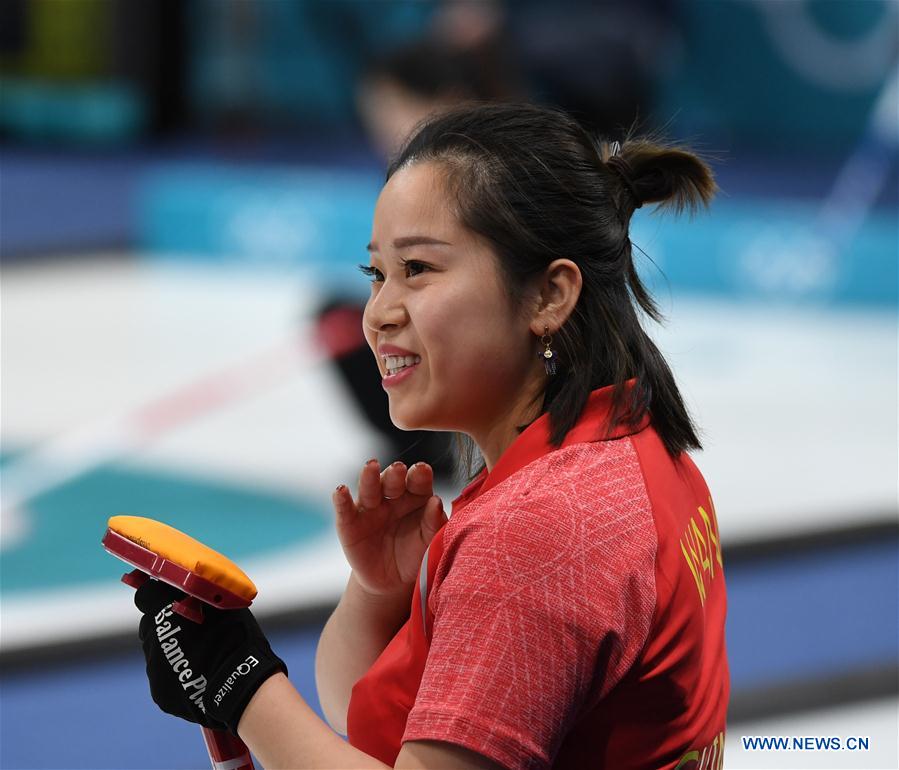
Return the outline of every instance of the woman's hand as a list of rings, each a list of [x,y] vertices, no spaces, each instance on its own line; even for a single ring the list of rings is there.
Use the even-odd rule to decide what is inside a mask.
[[[138,633],[143,649],[152,700],[165,712],[213,729],[228,729],[236,736],[241,715],[255,692],[267,679],[280,671],[287,674],[286,664],[273,652],[261,629],[249,609],[221,610],[207,605],[203,607],[204,621],[198,624],[175,613],[172,605],[186,596],[182,591],[155,579],[148,579],[135,593],[134,602],[142,614]]]
[[[406,591],[416,579],[425,550],[436,533],[447,521],[441,499],[433,494],[433,471],[427,463],[417,463],[407,470],[404,463],[397,461],[380,473],[378,462],[373,460],[364,465],[360,476],[358,501],[354,502],[347,486],[341,485],[332,495],[337,518],[337,533],[348,561],[360,586],[372,595],[387,596]]]

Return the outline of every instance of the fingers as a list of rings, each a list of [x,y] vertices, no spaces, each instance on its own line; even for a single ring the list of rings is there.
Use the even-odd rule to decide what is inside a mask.
[[[428,497],[433,494],[433,470],[427,463],[419,462],[407,469],[403,462],[396,461],[381,472],[377,459],[371,459],[363,466],[359,479],[358,503],[354,502],[350,492],[345,485],[340,485],[332,495],[332,501],[338,516],[347,516],[358,513],[360,509],[373,509],[379,506],[384,499],[398,499],[408,492],[417,496]]]
[[[380,472],[377,460],[370,460],[364,467],[360,475],[359,496],[359,504],[365,508],[375,508],[385,499],[397,499],[403,496],[406,492],[427,497],[433,493],[433,470],[425,463],[417,463],[407,470],[406,465],[400,461],[396,461]]]
[[[406,489],[413,494],[427,496],[433,495],[433,469],[426,463],[420,462],[413,465],[406,474],[405,485]]]
[[[371,509],[376,508],[380,503],[382,498],[380,477],[377,459],[372,459],[365,464],[360,474],[358,485],[359,492],[358,503],[354,499],[348,487],[343,484],[339,485],[332,494],[332,501],[338,518],[347,521],[352,521],[356,515],[366,508]]]
[[[392,464],[381,474],[382,490],[383,496],[389,499],[397,499],[407,492],[417,496],[429,497],[433,492],[433,470],[427,463],[421,462],[416,463],[407,469],[403,462],[397,461]]]
[[[381,478],[382,492],[383,496],[389,499],[396,499],[402,496],[406,490],[406,479],[407,469],[405,464],[400,461],[396,461],[386,468],[381,474]]]
[[[342,519],[351,520],[356,511],[356,507],[349,490],[344,484],[340,484],[332,494],[332,502],[338,519]]]
[[[381,503],[383,498],[379,462],[375,459],[371,459],[364,465],[360,475],[358,501],[358,505],[366,509],[372,509],[377,508]]]
[[[422,518],[420,529],[424,544],[429,544],[437,532],[448,520],[444,510],[441,498],[433,496],[426,502],[425,512]]]

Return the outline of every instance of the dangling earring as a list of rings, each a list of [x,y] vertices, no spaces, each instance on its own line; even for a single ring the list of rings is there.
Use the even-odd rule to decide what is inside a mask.
[[[544,351],[538,351],[538,357],[542,357],[548,377],[556,375],[556,357],[550,346],[553,338],[549,334],[548,326],[545,326],[545,333],[541,338],[541,342],[545,347]]]

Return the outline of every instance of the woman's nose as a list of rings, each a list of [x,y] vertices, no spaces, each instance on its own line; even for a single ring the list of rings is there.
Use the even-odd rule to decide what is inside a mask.
[[[407,317],[406,310],[399,292],[390,290],[385,283],[379,291],[368,300],[363,315],[363,324],[373,331],[380,331],[386,327],[402,325]]]

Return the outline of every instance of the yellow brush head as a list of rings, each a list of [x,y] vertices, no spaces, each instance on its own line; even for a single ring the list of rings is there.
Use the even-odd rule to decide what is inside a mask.
[[[166,524],[144,517],[117,514],[108,520],[108,528],[119,535],[206,580],[250,602],[256,597],[257,589],[249,577],[228,558],[180,531]]]

